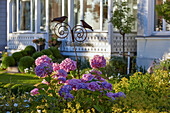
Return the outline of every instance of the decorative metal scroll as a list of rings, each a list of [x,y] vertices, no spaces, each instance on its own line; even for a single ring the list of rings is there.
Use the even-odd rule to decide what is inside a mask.
[[[72,41],[74,48],[76,59],[77,63],[78,75],[80,79],[79,69],[78,60],[78,58],[77,53],[74,42],[76,41],[77,42],[82,42],[86,40],[87,36],[87,32],[86,28],[88,28],[92,30],[93,31],[92,27],[89,25],[83,20],[81,20],[82,24],[83,25],[76,25],[71,29],[72,28],[68,25],[69,24],[64,22],[67,17],[65,16],[61,17],[55,18],[51,21],[54,22],[59,22],[55,25],[54,30],[54,32],[57,37],[63,39],[67,37],[68,37],[69,33],[71,33]]]

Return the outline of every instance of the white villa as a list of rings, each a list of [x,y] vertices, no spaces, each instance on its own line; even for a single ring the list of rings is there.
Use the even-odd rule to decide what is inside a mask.
[[[68,16],[67,23],[72,27],[75,25],[80,24],[80,20],[84,20],[94,28],[94,32],[88,31],[88,36],[85,42],[75,46],[79,56],[86,57],[92,57],[97,54],[102,55],[109,58],[113,55],[118,55],[122,50],[122,38],[111,23],[109,21],[112,15],[113,9],[113,0],[0,0],[0,46],[1,50],[6,48],[8,52],[12,53],[24,49],[28,45],[32,45],[36,47],[32,40],[38,38],[44,38],[48,41],[53,33],[53,28],[56,23],[49,22],[54,18],[62,16]],[[137,54],[137,66],[145,66],[147,69],[154,59],[158,59],[164,57],[166,58],[167,54],[170,53],[170,25],[166,23],[162,17],[159,17],[155,11],[155,5],[159,4],[164,2],[166,0],[127,0],[132,13],[136,19],[136,22],[134,22],[132,33],[126,35],[125,44],[125,53],[130,52],[132,56]],[[66,55],[71,57],[75,56],[73,47],[71,43],[71,39],[70,34],[68,37],[61,40],[63,41],[60,50],[63,55]],[[46,48],[48,48],[48,43],[46,43]]]

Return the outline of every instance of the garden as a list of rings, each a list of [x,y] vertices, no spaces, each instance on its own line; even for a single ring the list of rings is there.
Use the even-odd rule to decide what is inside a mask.
[[[164,61],[160,61],[159,63],[155,63],[152,67],[152,71],[150,73],[146,72],[147,73],[137,72],[131,71],[131,74],[127,75],[123,72],[122,68],[127,68],[125,63],[122,57],[113,57],[110,61],[106,61],[103,56],[95,55],[91,60],[84,62],[79,61],[81,65],[80,66],[80,76],[78,75],[77,70],[77,66],[76,61],[66,57],[62,56],[57,48],[53,47],[37,52],[33,46],[27,46],[24,50],[14,53],[10,56],[6,56],[6,54],[3,54],[2,61],[0,79],[0,108],[1,112],[43,112],[47,113],[52,112],[77,113],[77,112],[81,113],[85,112],[90,113],[101,112],[105,113],[118,112],[151,112],[155,113],[160,112],[169,112],[169,100],[170,93],[169,86],[170,60]],[[18,66],[21,73],[6,73],[4,70],[11,66]]]

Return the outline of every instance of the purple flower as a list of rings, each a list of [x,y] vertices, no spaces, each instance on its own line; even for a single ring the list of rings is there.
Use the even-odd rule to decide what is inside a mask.
[[[117,92],[119,93],[115,93],[114,92],[113,97],[124,97],[125,99],[126,95],[122,92]]]
[[[37,58],[35,61],[36,66],[40,65],[42,63],[46,63],[50,65],[53,65],[52,59],[47,56],[48,55],[44,55],[42,56]]]
[[[35,89],[31,90],[30,94],[31,92],[31,96],[33,96],[39,93],[38,90],[38,88],[33,88]]]
[[[79,90],[77,89],[81,86],[79,86],[81,82],[81,80],[77,79],[70,79],[72,80],[67,80],[66,83],[67,85],[71,85],[74,90]]]
[[[44,77],[51,74],[53,72],[53,68],[52,65],[50,65],[46,63],[41,63],[40,65],[36,66],[35,70],[35,74],[40,77]]]
[[[104,82],[103,81],[101,85],[103,89],[106,89],[112,91],[113,87],[112,89],[112,84],[105,81]]]
[[[110,92],[109,92],[105,94],[107,95],[105,96],[107,96],[113,100],[115,100],[114,95],[113,97],[114,93]]]
[[[91,82],[89,83],[88,84],[88,89],[92,91],[94,91],[99,90],[97,91],[101,90],[101,89],[100,85],[96,82]]]
[[[66,78],[62,77],[60,77],[56,79],[59,80],[58,84],[65,83],[66,82]]]
[[[101,71],[94,69],[89,73],[96,75],[101,75],[103,73]]]
[[[73,88],[69,85],[64,85],[63,87],[62,85],[59,91],[59,95],[62,97],[64,97],[63,93],[66,93],[64,94],[69,93],[70,93],[70,92],[72,89]]]
[[[67,72],[65,70],[61,69],[59,70],[57,70],[56,73],[56,77],[62,77],[66,78],[67,76]]]
[[[64,98],[65,100],[69,100],[74,99],[74,96],[70,93],[65,93]]]
[[[105,67],[106,65],[106,61],[104,57],[103,56],[95,55],[93,58],[93,60],[92,58],[90,63],[92,68],[97,68],[98,69],[102,67]]]
[[[61,62],[60,67],[60,69],[64,69],[66,72],[73,71],[76,69],[76,62],[70,59],[71,58],[66,58],[65,60]]]
[[[57,70],[60,70],[60,64],[56,63],[53,63],[53,69],[56,73]]]
[[[84,74],[82,77],[83,80],[87,81],[91,81],[94,77],[93,75],[89,73],[90,74]]]

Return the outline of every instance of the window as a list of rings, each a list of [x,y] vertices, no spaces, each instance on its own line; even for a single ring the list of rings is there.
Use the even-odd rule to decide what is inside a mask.
[[[40,15],[41,13],[40,22],[40,31],[46,31],[46,0],[41,0],[40,3]]]
[[[156,11],[154,13],[154,31],[158,32],[163,31],[163,32],[170,31],[170,24],[167,24],[165,20],[164,21],[163,17],[159,16],[158,15]],[[163,4],[166,0],[155,0],[155,6],[161,4]],[[169,2],[170,0],[168,0]]]
[[[31,9],[32,5],[31,4],[31,0],[19,0],[18,3],[19,1],[18,6],[18,20],[19,30],[22,30],[20,31],[25,30],[26,30],[30,31],[31,29],[31,18],[32,20],[31,13],[32,13]]]

